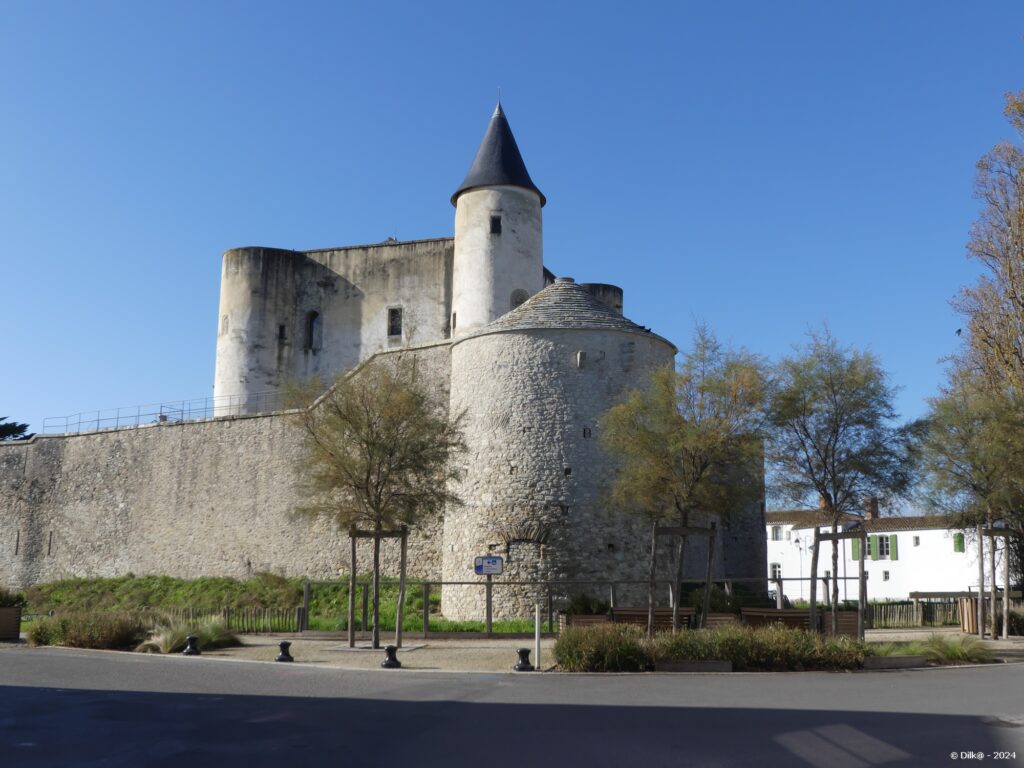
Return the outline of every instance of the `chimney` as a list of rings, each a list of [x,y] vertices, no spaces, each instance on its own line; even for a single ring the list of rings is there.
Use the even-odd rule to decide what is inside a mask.
[[[865,508],[865,515],[867,520],[876,520],[880,517],[879,504],[879,499],[873,495],[867,501]]]

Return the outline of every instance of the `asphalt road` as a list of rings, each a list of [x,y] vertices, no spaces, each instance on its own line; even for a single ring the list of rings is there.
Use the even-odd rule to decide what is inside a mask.
[[[1024,766],[1024,664],[879,673],[568,675],[336,670],[320,667],[189,658],[21,648],[0,650],[0,766],[176,766],[414,766],[814,766],[818,768],[856,768],[879,765],[948,765],[962,760]],[[996,758],[1004,750],[1018,757]]]

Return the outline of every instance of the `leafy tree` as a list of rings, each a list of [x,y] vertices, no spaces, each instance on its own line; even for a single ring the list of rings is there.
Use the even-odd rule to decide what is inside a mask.
[[[760,443],[757,438],[762,412],[764,381],[761,362],[750,354],[724,349],[709,329],[700,325],[695,332],[693,345],[676,370],[666,368],[655,371],[648,389],[630,392],[625,402],[611,408],[603,418],[602,445],[618,464],[610,491],[610,503],[619,509],[644,516],[650,527],[651,537],[648,632],[653,635],[656,555],[656,529],[662,520],[675,518],[680,526],[689,526],[691,515],[697,511],[725,516],[750,493],[760,495],[760,489],[735,480],[737,467],[760,459]],[[675,596],[678,605],[687,537],[680,537],[676,552]]]
[[[963,289],[954,306],[967,317],[966,360],[968,366],[982,375],[989,386],[995,389],[1009,389],[1024,395],[1024,151],[1014,143],[1003,141],[978,161],[974,195],[983,203],[979,217],[972,227],[967,249],[969,256],[978,261],[986,270],[975,285]],[[1005,114],[1019,135],[1024,134],[1024,91],[1006,95]]]
[[[908,490],[913,474],[916,443],[922,428],[920,424],[895,425],[894,391],[876,357],[870,353],[840,346],[828,331],[812,335],[807,344],[776,364],[768,412],[769,435],[767,457],[773,494],[798,505],[820,507],[823,524],[830,524],[834,534],[845,515],[859,515],[868,499],[900,496]],[[837,629],[838,583],[838,541],[832,541],[832,630]]]
[[[923,445],[924,475],[923,491],[927,504],[950,517],[953,525],[965,528],[1001,521],[1019,535],[1008,542],[1014,581],[1021,581],[1019,543],[1024,537],[1024,487],[1020,479],[1024,463],[1024,405],[1015,397],[993,391],[979,374],[961,366],[951,369],[949,383],[938,397],[931,399],[928,433]],[[992,578],[995,583],[994,550],[990,550]]]
[[[30,439],[33,435],[27,431],[29,426],[27,423],[16,423],[18,422],[2,423],[7,421],[7,417],[0,417],[0,441]]]
[[[449,481],[458,479],[459,471],[453,456],[465,450],[460,415],[450,416],[417,375],[413,362],[402,358],[393,365],[377,361],[369,362],[352,375],[340,377],[322,397],[315,397],[323,390],[315,382],[302,389],[293,388],[288,400],[299,407],[296,418],[306,434],[307,451],[299,469],[309,477],[310,503],[301,511],[331,516],[343,530],[360,525],[378,533],[405,525],[413,527],[418,520],[441,511],[445,505],[460,502],[449,490]],[[379,648],[380,561],[380,537],[373,537],[373,646]]]

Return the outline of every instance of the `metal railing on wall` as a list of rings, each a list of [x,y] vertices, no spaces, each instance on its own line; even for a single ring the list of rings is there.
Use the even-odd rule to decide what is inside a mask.
[[[189,421],[209,420],[215,418],[266,413],[282,410],[283,404],[280,392],[265,392],[252,394],[202,398],[87,411],[60,417],[48,417],[43,420],[41,434],[71,434],[131,428],[146,425],[179,423]]]

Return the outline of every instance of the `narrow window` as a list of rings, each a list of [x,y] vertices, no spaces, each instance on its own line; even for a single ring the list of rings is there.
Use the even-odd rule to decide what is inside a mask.
[[[883,581],[889,581],[890,579],[890,572],[886,570],[884,571],[883,572]]]
[[[777,563],[770,563],[770,577],[772,581],[776,580],[781,579],[781,564]]]
[[[771,530],[771,539],[774,541],[778,541],[782,540],[782,531],[781,526],[773,526]]]
[[[402,334],[402,308],[398,307],[388,309],[388,337],[400,337]]]
[[[280,324],[278,331],[278,340],[283,341],[287,340],[286,329],[286,325]]]
[[[887,559],[890,555],[890,540],[888,536],[878,536],[879,558],[882,559]]]
[[[490,218],[490,233],[493,234],[500,235],[502,231],[502,225],[501,216],[498,214],[492,214]]]
[[[305,326],[305,333],[304,348],[309,351],[318,351],[321,347],[322,338],[321,317],[317,311],[312,311],[307,314]]]
[[[956,553],[965,553],[965,542],[963,533],[955,533],[953,537],[954,551]]]
[[[452,331],[454,331],[456,327],[456,313],[453,312],[451,316],[451,327]]]
[[[920,545],[920,537],[915,535],[914,537],[913,535],[913,546],[916,547]]]
[[[583,438],[589,438],[593,435],[592,434],[591,428],[587,427],[583,427]]]
[[[571,475],[572,471],[571,467],[565,467],[564,470],[564,476],[568,477],[569,476]]]

